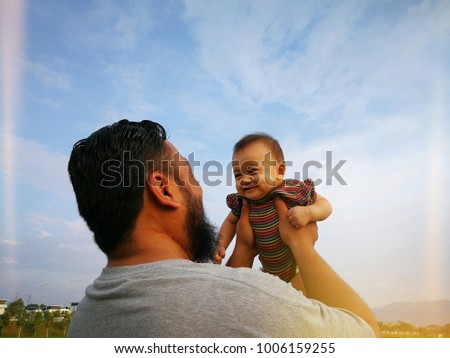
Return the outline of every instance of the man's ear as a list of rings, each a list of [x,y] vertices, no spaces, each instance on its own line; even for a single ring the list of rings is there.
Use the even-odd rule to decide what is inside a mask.
[[[279,164],[278,168],[277,173],[279,177],[283,177],[285,174],[286,170],[286,166],[284,162],[283,162]]]
[[[167,177],[160,172],[155,171],[147,174],[147,185],[154,198],[163,206],[168,206],[174,208],[180,208],[181,204],[174,195],[172,190],[172,186],[176,184],[170,184]]]

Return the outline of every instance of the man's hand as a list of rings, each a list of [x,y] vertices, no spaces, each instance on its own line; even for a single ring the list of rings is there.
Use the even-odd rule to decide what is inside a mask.
[[[253,264],[254,259],[257,254],[256,243],[254,237],[254,233],[249,221],[249,206],[245,199],[244,199],[240,217],[237,223],[236,228],[236,244],[234,250],[227,263],[227,266],[234,267],[247,267],[251,268]]]
[[[254,237],[254,233],[249,221],[249,206],[248,202],[244,198],[239,221],[238,219],[236,230],[237,239],[236,245],[241,245],[246,248],[250,250],[254,250],[256,255],[256,243]]]
[[[290,223],[288,215],[289,211],[284,201],[278,198],[275,198],[275,204],[278,212],[279,218],[279,230],[281,238],[285,244],[289,246],[292,249],[299,244],[307,244],[313,246],[318,238],[318,229],[316,223],[310,223],[297,229]]]
[[[288,217],[288,209],[284,201],[280,199],[275,199],[275,203],[279,217],[279,229],[281,238],[291,250],[297,263],[304,287],[306,290],[308,297],[322,302],[329,306],[342,308],[352,312],[366,321],[371,327],[377,336],[380,336],[379,328],[376,319],[368,306],[362,299],[346,282],[341,279],[318,253],[313,246],[317,240],[318,236],[318,230],[315,222],[310,223],[296,230],[290,223]]]

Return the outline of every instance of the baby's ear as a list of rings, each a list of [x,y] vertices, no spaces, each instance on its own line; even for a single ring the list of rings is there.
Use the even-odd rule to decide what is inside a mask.
[[[279,164],[277,174],[278,172],[278,176],[281,177],[285,175],[286,170],[286,166],[284,162],[283,162]]]

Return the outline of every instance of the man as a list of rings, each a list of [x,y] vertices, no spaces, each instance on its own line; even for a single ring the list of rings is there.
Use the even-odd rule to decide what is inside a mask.
[[[280,231],[284,241],[292,249],[311,300],[278,278],[251,268],[235,269],[210,263],[216,244],[216,231],[204,214],[201,187],[195,179],[187,162],[166,138],[166,132],[162,126],[151,121],[133,122],[124,120],[100,129],[87,138],[75,144],[69,161],[68,170],[77,200],[79,212],[93,233],[97,244],[107,257],[107,265],[97,279],[86,290],[86,294],[77,309],[68,333],[68,337],[370,337],[378,334],[377,323],[367,306],[355,292],[339,278],[313,248],[317,237],[317,228],[314,223],[299,230],[292,227],[288,222],[286,205],[277,202],[280,218]],[[238,225],[238,240],[252,247],[254,243],[252,232],[248,222],[248,208],[244,206]]]

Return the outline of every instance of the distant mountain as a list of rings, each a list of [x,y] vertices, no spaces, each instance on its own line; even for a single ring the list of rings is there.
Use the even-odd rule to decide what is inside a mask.
[[[372,309],[378,321],[387,322],[393,322],[402,321],[413,325],[417,327],[423,327],[431,325],[441,325],[450,324],[450,300],[439,300],[437,301],[407,302],[399,302],[390,304],[377,308]]]

